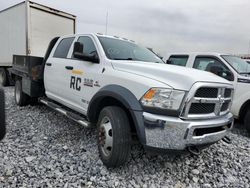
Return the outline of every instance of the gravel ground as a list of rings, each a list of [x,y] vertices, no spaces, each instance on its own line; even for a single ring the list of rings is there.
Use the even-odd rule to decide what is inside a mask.
[[[132,155],[129,161],[125,166],[115,169],[108,169],[103,165],[98,156],[96,140],[96,134],[94,129],[85,129],[57,113],[43,106],[38,106],[18,107],[14,104],[13,93],[13,88],[5,88],[6,95],[7,121],[7,126],[8,132],[5,139],[0,144],[0,187],[111,187],[173,187],[177,188],[186,187],[250,187],[250,136],[241,127],[233,130],[230,136],[234,142],[230,145],[221,141],[202,151],[200,156],[183,155],[175,157],[173,156],[153,156],[145,153],[141,146],[137,144],[132,148]]]

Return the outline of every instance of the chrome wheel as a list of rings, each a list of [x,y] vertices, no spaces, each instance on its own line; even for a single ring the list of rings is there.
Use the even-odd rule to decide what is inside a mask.
[[[112,127],[110,119],[106,116],[102,119],[100,126],[99,135],[99,143],[101,147],[101,149],[103,153],[106,157],[109,157],[112,151],[113,147],[113,134]]]

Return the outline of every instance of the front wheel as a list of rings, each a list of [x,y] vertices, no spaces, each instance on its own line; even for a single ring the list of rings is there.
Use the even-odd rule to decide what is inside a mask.
[[[127,115],[123,109],[115,106],[110,106],[112,107],[107,107],[102,110],[99,117],[98,122],[98,148],[100,157],[104,164],[108,167],[115,167],[119,166],[123,164],[128,160],[131,150],[131,134],[129,122]]]
[[[15,85],[15,101],[18,106],[26,106],[28,104],[29,100],[29,96],[23,92],[22,87],[22,81],[20,80],[16,80]]]
[[[250,110],[249,108],[245,116],[244,120],[244,124],[246,128],[246,129],[250,134]]]

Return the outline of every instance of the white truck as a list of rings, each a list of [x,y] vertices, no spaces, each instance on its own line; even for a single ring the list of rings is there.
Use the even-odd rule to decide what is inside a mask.
[[[11,82],[9,74],[8,68],[12,67],[13,54],[20,55],[43,56],[45,53],[48,45],[51,40],[56,36],[60,36],[75,33],[75,26],[76,16],[48,7],[32,2],[27,0],[4,10],[0,11],[0,23],[1,27],[0,42],[0,85],[7,86]]]
[[[14,56],[13,61],[12,76],[15,81],[15,102],[21,106],[26,105],[32,100],[37,99],[42,103],[67,116],[76,122],[86,127],[97,125],[98,135],[98,145],[100,157],[105,165],[109,167],[119,166],[125,162],[130,154],[131,140],[131,135],[136,135],[142,145],[147,149],[169,151],[189,151],[197,154],[200,148],[214,143],[226,137],[233,125],[233,117],[229,110],[232,102],[233,87],[231,83],[210,73],[179,67],[166,65],[162,60],[149,50],[140,46],[133,42],[125,39],[97,34],[88,34],[84,35],[71,35],[53,39],[50,44],[44,58],[27,56]]]
[[[167,64],[178,65],[211,72],[221,77],[226,79],[231,82],[234,86],[234,98],[231,110],[235,118],[240,120],[244,122],[246,128],[250,133],[250,65],[244,60],[238,57],[232,55],[215,53],[176,53],[167,55]]]

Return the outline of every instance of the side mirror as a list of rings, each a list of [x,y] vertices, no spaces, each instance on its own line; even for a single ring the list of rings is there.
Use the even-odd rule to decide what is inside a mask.
[[[5,102],[4,93],[2,89],[0,89],[0,139],[1,141],[4,137],[6,132],[5,121]]]
[[[84,46],[83,44],[79,42],[75,42],[74,45],[73,53],[73,57],[79,59],[92,62],[93,63],[97,63],[97,65],[100,61],[97,55],[98,54],[90,55],[84,54],[83,49],[84,51]]]

